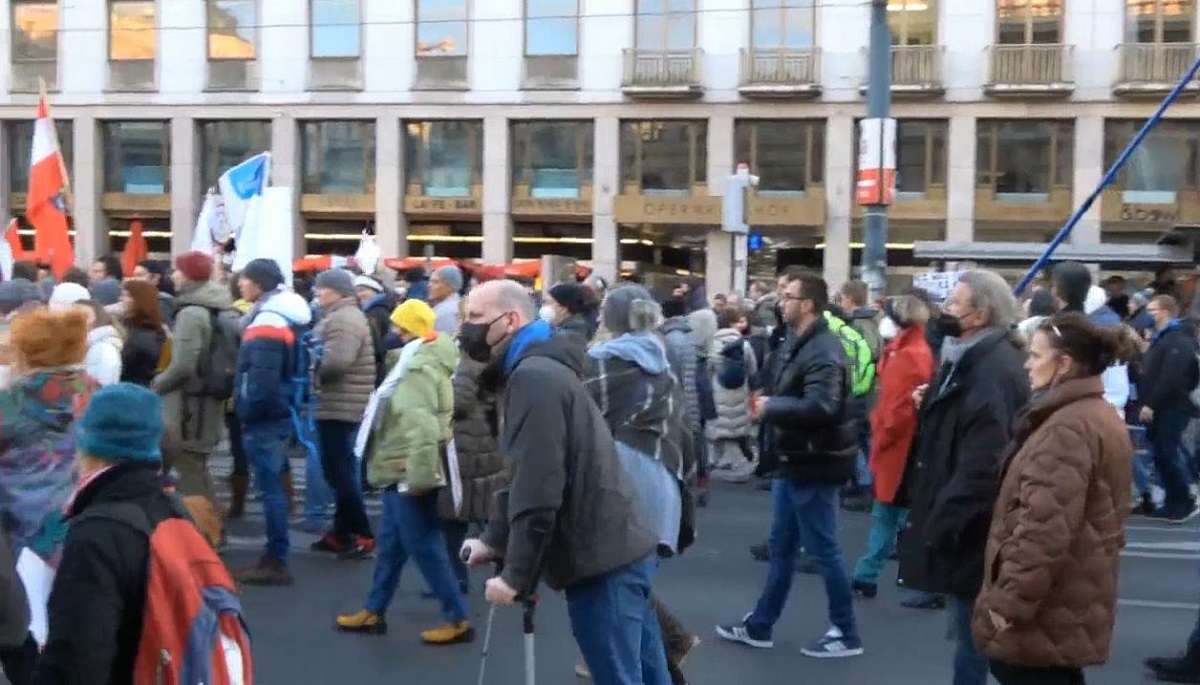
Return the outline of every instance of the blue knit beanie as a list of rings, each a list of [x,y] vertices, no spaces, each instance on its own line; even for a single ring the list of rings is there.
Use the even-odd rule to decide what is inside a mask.
[[[163,433],[162,402],[157,394],[141,386],[123,382],[104,387],[92,395],[82,416],[77,423],[75,433],[75,445],[78,452],[109,462],[132,461],[161,462],[160,441]]]

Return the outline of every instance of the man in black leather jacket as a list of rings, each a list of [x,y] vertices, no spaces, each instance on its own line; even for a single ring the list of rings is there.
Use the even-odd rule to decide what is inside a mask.
[[[795,558],[802,544],[818,568],[828,596],[831,627],[827,633],[801,650],[806,656],[821,658],[855,656],[864,652],[854,613],[851,585],[836,537],[837,489],[851,477],[858,448],[854,424],[848,410],[850,382],[846,357],[841,341],[829,330],[822,313],[828,305],[827,285],[818,276],[784,272],[780,297],[784,324],[794,332],[779,348],[770,386],[772,396],[761,401],[761,429],[768,430],[778,465],[773,486],[774,513],[770,541],[770,567],[767,583],[754,611],[739,623],[716,627],[719,637],[759,648],[773,647],[772,628],[780,616],[793,582]]]

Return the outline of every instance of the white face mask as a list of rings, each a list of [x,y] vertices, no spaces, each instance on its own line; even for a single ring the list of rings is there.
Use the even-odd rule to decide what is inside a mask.
[[[553,323],[557,315],[555,308],[551,305],[547,304],[542,306],[539,311],[539,317],[543,320],[549,323]]]
[[[879,324],[879,332],[881,337],[885,340],[891,340],[898,336],[900,329],[894,320],[888,316],[883,316]]]

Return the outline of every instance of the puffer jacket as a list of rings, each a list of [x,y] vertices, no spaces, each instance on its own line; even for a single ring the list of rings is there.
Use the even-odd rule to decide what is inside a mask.
[[[203,283],[189,286],[178,294],[176,319],[173,335],[170,361],[166,368],[154,378],[150,388],[163,397],[164,428],[170,445],[197,452],[210,452],[220,440],[223,427],[224,402],[217,399],[193,396],[196,380],[210,348],[214,314],[232,307],[232,301],[227,288],[215,283]],[[187,392],[191,386],[193,393]]]
[[[292,291],[278,290],[262,297],[243,318],[244,329],[238,355],[238,362],[234,393],[235,413],[243,425],[252,425],[287,420],[291,417],[293,387],[290,376],[290,368],[298,341],[295,329],[307,326],[311,319],[311,311],[307,303]]]
[[[455,510],[452,494],[449,488],[443,489],[439,496],[438,509],[441,520],[472,522],[486,520],[490,515],[490,509],[496,492],[506,487],[508,476],[497,443],[498,434],[497,397],[480,379],[487,365],[473,360],[467,354],[462,354],[452,381],[454,399],[453,432],[462,488],[462,501],[459,510]]]
[[[1124,544],[1123,523],[1130,509],[1132,448],[1124,423],[1105,400],[1105,388],[1100,376],[1066,380],[1034,403],[1018,421],[990,527],[985,554],[985,575],[972,620],[972,631],[977,647],[991,658],[1016,666],[1077,668],[1104,663],[1108,658],[1117,598],[1119,555]],[[1010,625],[999,631],[993,614]]]
[[[88,345],[85,362],[86,371],[91,376],[102,386],[114,384],[120,381],[122,370],[122,363],[121,352],[123,345],[123,340],[120,333],[116,327],[109,325],[95,328],[89,331],[87,339]]]
[[[757,372],[757,364],[751,347],[737,330],[730,328],[718,330],[714,336],[716,353],[712,358],[709,369],[716,406],[716,418],[706,423],[706,434],[709,440],[721,440],[736,439],[754,434],[754,427],[750,414],[750,392],[749,381]],[[743,351],[746,369],[745,374],[746,381],[740,388],[730,389],[723,386],[717,378],[720,367],[723,362],[722,351],[727,345],[740,342],[743,346]]]
[[[353,298],[344,298],[323,311],[315,329],[315,335],[324,346],[317,374],[319,401],[316,412],[317,420],[333,420],[357,423],[361,421],[370,396],[375,387],[376,372],[374,344],[367,319]]]
[[[694,433],[700,429],[700,418],[699,393],[696,379],[698,359],[690,325],[685,317],[675,317],[664,322],[659,329],[664,338],[672,371],[679,382],[683,394],[685,423]]]

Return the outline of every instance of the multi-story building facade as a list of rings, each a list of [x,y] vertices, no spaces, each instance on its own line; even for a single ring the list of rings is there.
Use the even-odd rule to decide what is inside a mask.
[[[1,149],[8,159],[0,208],[19,215],[24,205],[31,115],[41,79],[48,85],[74,184],[72,206],[78,252],[85,258],[119,247],[131,218],[142,218],[161,249],[185,250],[203,192],[227,166],[264,148],[274,153],[272,184],[295,187],[296,242],[300,253],[349,252],[365,224],[372,225],[388,255],[434,253],[498,262],[550,252],[577,254],[611,274],[623,258],[706,265],[712,287],[728,287],[732,248],[719,229],[722,180],[742,160],[763,180],[750,205],[751,223],[771,241],[821,265],[834,283],[851,275],[862,214],[853,204],[857,118],[863,115],[869,4],[863,0],[21,0],[6,0],[0,26],[12,39],[0,45]],[[899,120],[899,186],[888,239],[900,254],[913,240],[1045,240],[1095,186],[1109,163],[1197,56],[1198,0],[891,0],[893,113]],[[1176,223],[1200,223],[1200,103],[1183,101],[1074,232],[1076,242],[1143,241]]]

